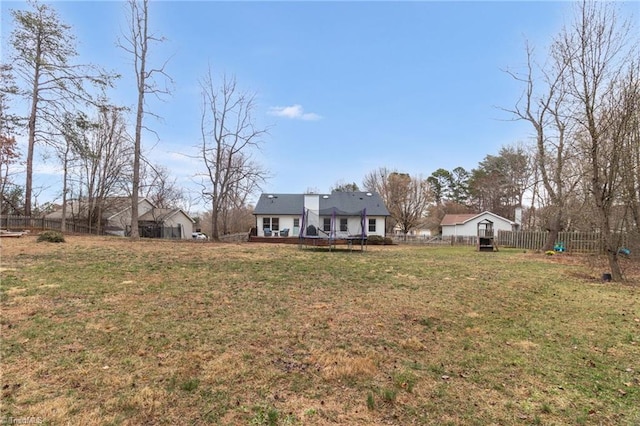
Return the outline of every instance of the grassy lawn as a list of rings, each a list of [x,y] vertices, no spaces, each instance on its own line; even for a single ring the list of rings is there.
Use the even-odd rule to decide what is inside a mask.
[[[319,425],[337,424],[564,425],[640,425],[640,285],[601,283],[602,270],[569,256],[547,256],[504,249],[496,253],[479,253],[468,247],[371,247],[365,252],[299,250],[297,246],[154,241],[133,242],[114,238],[68,237],[66,244],[36,243],[35,237],[1,240],[2,419],[39,418],[46,424],[89,424],[136,425],[142,424]]]

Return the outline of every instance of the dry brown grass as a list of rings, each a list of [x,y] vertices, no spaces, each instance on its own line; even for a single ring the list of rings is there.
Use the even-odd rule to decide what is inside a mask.
[[[300,250],[295,246],[122,240],[114,238],[68,237],[64,244],[35,243],[35,237],[1,240],[2,418],[41,418],[48,424],[323,424],[634,424],[640,421],[640,309],[638,286],[603,284],[596,279],[602,266],[570,256],[548,257],[506,250],[496,253],[477,253],[468,248],[371,247],[364,253]]]

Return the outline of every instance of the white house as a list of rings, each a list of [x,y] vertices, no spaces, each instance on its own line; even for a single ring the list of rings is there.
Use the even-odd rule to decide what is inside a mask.
[[[385,237],[385,222],[389,213],[381,197],[375,192],[334,192],[330,194],[261,194],[253,213],[256,219],[257,236],[264,236],[298,237],[301,233],[305,235],[312,229],[320,235],[335,231],[336,237],[362,235],[370,236],[375,235]]]
[[[138,205],[138,224],[141,236],[146,237],[183,239],[191,239],[195,222],[188,214],[179,208],[169,209],[157,208],[152,202],[145,198],[140,198]],[[127,197],[109,197],[104,200],[103,208],[99,213],[102,219],[102,228],[107,234],[125,236],[131,225],[131,199]],[[87,220],[89,207],[86,201],[70,200],[67,204],[66,215],[67,219],[76,220]],[[51,219],[62,219],[62,210],[58,209],[44,217]]]
[[[494,234],[501,230],[510,231],[517,230],[519,225],[517,223],[488,211],[478,214],[448,214],[444,216],[440,224],[443,239],[462,237],[467,237],[478,236],[479,223],[481,230],[492,229]]]

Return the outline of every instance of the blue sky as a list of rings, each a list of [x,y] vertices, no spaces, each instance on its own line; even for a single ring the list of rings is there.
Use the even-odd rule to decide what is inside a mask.
[[[160,136],[147,135],[143,143],[150,158],[169,167],[181,185],[188,189],[199,165],[190,156],[199,142],[200,99],[198,82],[210,63],[214,76],[235,75],[240,88],[257,93],[256,124],[271,128],[256,159],[273,175],[263,187],[265,192],[300,193],[311,187],[325,193],[338,181],[361,183],[365,174],[382,166],[426,177],[439,168],[451,169],[461,166],[471,171],[487,154],[496,154],[501,146],[527,141],[531,130],[525,123],[509,121],[511,117],[498,107],[512,107],[523,89],[502,70],[521,68],[525,59],[524,40],[528,40],[542,53],[571,14],[572,2],[492,2],[422,1],[400,2],[269,2],[157,1],[151,3],[150,27],[155,34],[164,36],[168,41],[155,47],[150,61],[159,64],[171,56],[167,70],[174,80],[173,95],[160,102],[149,100],[149,109],[163,117],[161,121],[148,117],[146,123]],[[124,74],[111,98],[122,104],[134,106],[136,93],[132,81],[132,67],[126,53],[115,46],[125,27],[125,3],[116,1],[88,2],[53,2],[63,21],[71,25],[77,38],[81,62],[91,62]],[[8,9],[25,7],[24,3],[2,1],[2,58],[7,55],[6,42],[11,26]],[[624,15],[640,17],[640,2],[620,3]],[[39,165],[40,181],[52,181],[50,173],[56,173],[55,163]]]

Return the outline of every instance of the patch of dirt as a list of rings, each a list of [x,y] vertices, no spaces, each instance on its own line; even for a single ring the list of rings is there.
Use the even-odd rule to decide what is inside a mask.
[[[607,258],[605,256],[585,255],[560,254],[548,257],[550,262],[571,266],[583,266],[588,271],[567,271],[567,275],[588,281],[602,281],[602,274],[610,270]],[[625,278],[625,283],[631,285],[640,285],[640,259],[632,256],[621,256],[619,259],[619,264]]]

